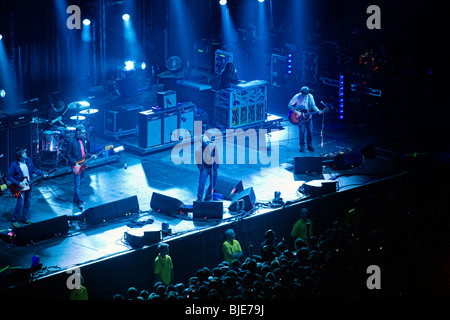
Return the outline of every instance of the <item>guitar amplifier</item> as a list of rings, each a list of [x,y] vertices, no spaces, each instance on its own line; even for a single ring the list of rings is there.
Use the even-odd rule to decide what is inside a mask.
[[[167,143],[171,142],[172,133],[176,130],[178,129],[179,112],[179,108],[170,108],[172,109],[164,110],[163,113],[163,130],[162,143]]]
[[[152,110],[148,110],[139,113],[139,126],[138,143],[139,147],[144,148],[155,146],[162,144],[162,124],[163,116],[162,112],[156,112]]]
[[[169,91],[159,92],[157,94],[157,105],[164,110],[170,108],[176,107],[177,103],[176,92],[172,90],[167,90]]]

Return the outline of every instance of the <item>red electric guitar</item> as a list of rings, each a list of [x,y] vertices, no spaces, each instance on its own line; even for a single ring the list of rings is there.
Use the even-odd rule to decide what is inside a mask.
[[[22,193],[22,192],[27,190],[35,183],[39,181],[44,177],[42,176],[37,178],[30,183],[29,179],[26,177],[23,178],[21,182],[25,182],[26,184],[24,188],[22,188],[14,183],[11,183],[10,188],[10,190],[14,198],[19,198]],[[54,169],[48,173],[47,176],[56,171],[58,169]]]
[[[87,160],[85,156],[82,160],[76,162],[77,165],[80,167],[72,166],[72,170],[74,174],[79,175],[84,169],[88,168],[88,164],[93,160],[93,156],[88,159]],[[110,146],[106,146],[104,149],[94,155],[98,157],[99,155],[105,151],[108,151],[115,147],[112,145],[108,145]]]

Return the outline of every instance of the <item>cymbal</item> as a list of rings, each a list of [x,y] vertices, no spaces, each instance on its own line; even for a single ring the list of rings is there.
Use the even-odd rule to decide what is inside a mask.
[[[48,121],[48,120],[41,118],[33,118],[32,121],[32,123],[47,123]]]
[[[78,116],[71,116],[70,119],[73,120],[78,120],[82,121],[86,119],[86,118],[85,116],[81,116],[77,115]]]
[[[90,108],[82,111],[80,111],[80,114],[87,115],[89,115],[97,113],[100,110],[96,109]]]
[[[73,102],[68,105],[68,109],[77,110],[83,110],[88,109],[90,105],[89,102],[85,101],[77,101]]]

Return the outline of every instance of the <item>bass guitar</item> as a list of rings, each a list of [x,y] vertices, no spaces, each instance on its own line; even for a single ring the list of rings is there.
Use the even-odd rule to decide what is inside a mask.
[[[14,198],[19,198],[21,195],[23,191],[29,190],[31,186],[35,183],[39,181],[44,177],[42,176],[37,178],[30,183],[28,177],[24,177],[21,182],[24,182],[25,184],[26,185],[22,188],[14,183],[11,183],[10,188],[10,190]],[[58,169],[54,169],[48,173],[47,172],[47,176],[56,171]]]
[[[84,169],[88,168],[88,164],[93,160],[94,156],[93,156],[88,159],[87,160],[85,156],[82,160],[76,162],[76,165],[79,165],[77,166],[72,166],[72,170],[74,174],[79,175],[81,174]],[[97,157],[105,151],[108,151],[114,147],[113,145],[109,145],[99,152],[95,154],[95,158]]]
[[[304,109],[294,108],[296,109],[295,111],[291,110],[289,110],[288,117],[289,122],[294,125],[298,125],[311,119],[312,115],[319,114],[320,112],[308,112]],[[325,107],[321,112],[325,113],[329,111],[329,107]]]

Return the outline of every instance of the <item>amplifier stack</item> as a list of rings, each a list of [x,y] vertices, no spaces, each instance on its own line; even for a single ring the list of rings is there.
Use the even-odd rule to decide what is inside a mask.
[[[172,142],[172,135],[175,130],[180,129],[185,129],[190,132],[191,136],[193,135],[194,127],[195,105],[191,103],[181,103],[174,107],[148,110],[139,113],[139,134],[138,145],[142,148],[148,148]]]

